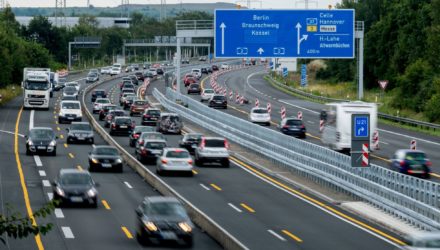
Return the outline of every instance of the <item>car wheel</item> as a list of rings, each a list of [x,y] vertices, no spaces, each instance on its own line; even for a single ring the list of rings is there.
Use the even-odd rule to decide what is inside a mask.
[[[96,198],[93,203],[92,202],[91,207],[96,208],[98,207],[98,203]]]
[[[52,156],[56,156],[57,152],[56,154],[56,147],[51,154]]]
[[[114,135],[114,133],[111,129],[110,131],[110,135]]]
[[[134,147],[134,143],[131,139],[129,142],[129,146],[132,147]]]
[[[133,116],[133,113],[131,111],[129,115],[132,116]]]
[[[30,151],[28,147],[26,147],[26,155],[32,155],[32,152]]]
[[[201,160],[196,158],[195,159],[195,165],[198,166],[202,166],[203,165]]]
[[[117,170],[118,173],[123,173],[123,166],[121,165]]]
[[[226,159],[222,161],[222,167],[227,168],[231,167],[230,166],[230,164],[229,159]]]
[[[195,174],[191,171],[188,171],[187,175],[189,176],[187,177],[193,177],[194,175]]]
[[[62,120],[59,116],[58,121],[59,122],[57,123],[62,124]]]
[[[186,247],[190,248],[193,247],[193,237],[188,237],[190,238],[185,238],[184,240],[185,244],[185,248]]]
[[[161,169],[156,169],[156,173],[160,176],[162,176],[163,175],[163,171],[159,170]]]

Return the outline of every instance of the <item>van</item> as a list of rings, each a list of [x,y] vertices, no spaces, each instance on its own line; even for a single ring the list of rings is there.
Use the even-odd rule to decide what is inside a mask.
[[[199,79],[200,77],[201,79],[202,74],[201,69],[192,69],[191,72],[191,74],[195,76],[195,77]]]
[[[180,134],[183,127],[183,124],[181,119],[178,114],[174,113],[161,113],[160,119],[158,125],[158,131],[164,133],[169,133]]]

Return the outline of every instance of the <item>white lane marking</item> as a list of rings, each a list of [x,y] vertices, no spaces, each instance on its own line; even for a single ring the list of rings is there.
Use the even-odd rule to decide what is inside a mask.
[[[395,243],[388,239],[379,235],[348,220],[338,215],[333,213],[314,203],[294,193],[293,193],[286,189],[275,184],[256,174],[244,167],[239,164],[233,163],[237,166],[254,176],[260,179],[270,185],[290,195],[307,203],[320,210],[353,226],[361,230],[382,240],[396,247],[400,247],[401,246],[396,243]]]
[[[417,140],[417,141],[421,141],[432,144],[439,146],[440,146],[440,143],[435,142],[424,139],[419,138],[411,136],[398,133],[386,130],[380,129],[378,129],[379,131],[388,133],[404,137]]]
[[[389,145],[389,143],[383,141],[380,141],[378,142],[386,145]]]
[[[206,186],[205,185],[200,183],[200,186],[207,190],[208,192],[210,189],[210,188]]]
[[[31,110],[30,114],[29,129],[30,131],[34,126],[34,118],[35,110]]]
[[[70,227],[63,227],[61,228],[64,234],[65,238],[70,239],[71,239],[75,238],[72,231]]]
[[[310,121],[306,121],[311,124],[315,124],[315,122]]]
[[[276,233],[272,230],[268,229],[270,230],[267,230],[268,232],[274,236],[282,241],[286,241],[286,239],[281,236],[280,235]]]
[[[58,218],[64,218],[64,215],[61,209],[59,208],[55,208],[54,213],[57,219]]]
[[[42,177],[46,176],[46,172],[43,170],[39,170],[39,175]]]
[[[2,130],[0,130],[0,132],[9,134],[14,135],[15,135],[15,132],[8,131]],[[25,135],[21,134],[18,133],[18,136],[23,137],[25,137]]]
[[[43,186],[46,187],[50,187],[51,185],[49,181],[47,180],[42,180]]]
[[[128,182],[124,181],[124,183],[128,188],[132,189],[133,188]]]
[[[289,103],[283,100],[280,100],[278,101],[287,105],[295,107],[301,109],[308,111],[314,114],[319,114],[319,112],[314,111],[300,106]]]
[[[233,203],[228,203],[228,205],[238,212],[240,213],[243,211],[241,210],[237,207],[232,204]]]
[[[41,159],[38,155],[34,155],[34,160],[37,166],[38,167],[42,167],[43,165]]]
[[[53,193],[52,192],[48,192],[47,195],[50,201],[51,200],[53,199]]]

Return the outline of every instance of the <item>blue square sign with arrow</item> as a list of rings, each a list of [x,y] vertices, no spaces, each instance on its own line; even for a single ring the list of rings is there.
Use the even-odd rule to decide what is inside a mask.
[[[354,136],[357,137],[369,137],[369,120],[368,122],[369,117],[367,116],[356,116],[354,120]]]

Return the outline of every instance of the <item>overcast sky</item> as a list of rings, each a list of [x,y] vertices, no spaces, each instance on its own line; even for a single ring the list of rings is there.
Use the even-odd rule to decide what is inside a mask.
[[[264,0],[258,1],[253,0],[252,8],[260,8],[260,1],[262,5],[262,8],[285,9],[304,8],[304,0]],[[55,7],[55,0],[5,0],[13,7]],[[207,0],[166,0],[167,3],[180,3],[181,1],[184,3],[212,3],[219,2],[238,3],[242,5],[246,5],[246,0]],[[310,9],[321,8],[328,8],[329,4],[334,5],[341,0],[308,0]],[[97,7],[113,7],[121,4],[121,0],[89,0],[91,4]],[[66,0],[67,7],[71,7],[75,6],[80,7],[85,7],[87,4],[87,0]],[[132,4],[160,4],[161,0],[128,0]]]

